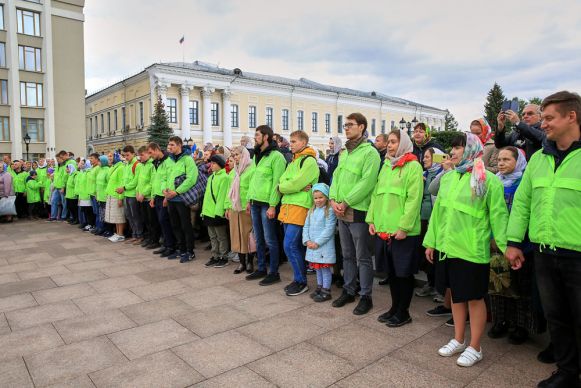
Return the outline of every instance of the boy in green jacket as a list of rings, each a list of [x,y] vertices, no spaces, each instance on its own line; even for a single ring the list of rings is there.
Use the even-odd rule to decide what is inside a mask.
[[[136,191],[141,165],[137,159],[134,147],[129,144],[122,149],[122,154],[127,163],[124,167],[123,186],[116,189],[116,193],[124,195],[125,215],[132,231],[132,237],[125,242],[132,243],[136,245],[140,244],[143,240],[143,221],[139,208],[139,204],[136,198]]]
[[[155,249],[160,247],[159,241],[160,237],[160,231],[154,206],[150,206],[150,201],[152,198],[152,187],[151,180],[154,167],[153,160],[150,156],[146,146],[141,146],[138,151],[140,162],[139,172],[137,181],[136,194],[136,199],[139,204],[141,216],[144,222],[144,240],[141,245],[147,249]]]
[[[542,150],[536,152],[530,160],[514,198],[507,231],[508,245],[505,255],[515,270],[521,269],[524,258],[521,248],[527,232],[531,242],[535,245],[534,263],[538,287],[554,350],[554,356],[558,369],[551,377],[539,383],[538,387],[579,387],[579,359],[581,351],[578,340],[581,323],[581,287],[581,245],[580,240],[581,228],[581,97],[575,93],[562,91],[546,97],[542,103],[542,128],[547,135]]]
[[[26,198],[28,205],[28,218],[31,219],[37,220],[39,217],[41,198],[40,191],[41,185],[38,180],[38,176],[36,171],[32,170],[29,175],[26,179],[25,183],[26,187]]]

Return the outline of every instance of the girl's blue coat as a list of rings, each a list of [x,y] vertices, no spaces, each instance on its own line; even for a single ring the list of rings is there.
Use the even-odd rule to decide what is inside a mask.
[[[335,233],[337,220],[332,208],[328,209],[328,214],[325,218],[325,208],[315,208],[314,210],[310,210],[307,216],[303,230],[303,244],[305,245],[309,240],[319,245],[319,248],[314,250],[307,249],[306,260],[310,262],[324,264],[333,264],[336,262],[335,239]]]

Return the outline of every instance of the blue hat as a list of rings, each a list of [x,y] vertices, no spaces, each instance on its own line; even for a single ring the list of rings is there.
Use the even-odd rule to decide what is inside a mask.
[[[324,183],[317,183],[312,187],[312,191],[318,191],[322,193],[328,198],[329,196],[329,190],[330,190],[328,185]]]
[[[101,155],[99,158],[99,160],[102,168],[108,166],[109,160],[108,162],[108,157],[105,155]]]

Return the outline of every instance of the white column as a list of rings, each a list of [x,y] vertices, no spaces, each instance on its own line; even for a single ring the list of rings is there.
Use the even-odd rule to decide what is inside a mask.
[[[157,86],[157,90],[158,96],[160,96],[166,112],[168,111],[167,102],[167,94],[168,86],[164,83],[158,82]]]
[[[183,84],[180,89],[181,99],[181,120],[182,136],[184,139],[188,139],[191,137],[190,132],[189,107],[189,100],[191,87],[187,84]]]
[[[209,143],[207,142],[213,143],[212,139],[211,116],[211,97],[215,89],[208,87],[204,87],[201,92],[202,96],[203,114],[202,121],[203,119],[203,140],[204,144]]]
[[[227,147],[232,147],[232,139],[231,116],[231,106],[230,101],[231,93],[229,89],[225,89],[222,94],[223,100],[223,119],[222,117],[223,125],[223,145]]]

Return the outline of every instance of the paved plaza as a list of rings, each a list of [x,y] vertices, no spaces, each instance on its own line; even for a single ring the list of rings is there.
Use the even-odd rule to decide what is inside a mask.
[[[19,222],[0,227],[0,387],[189,387],[265,387],[270,386],[295,387],[395,387],[530,387],[550,374],[555,366],[538,363],[535,356],[548,339],[541,337],[520,346],[509,345],[505,340],[483,339],[484,361],[471,368],[459,368],[454,359],[437,356],[437,349],[451,338],[454,329],[444,326],[445,318],[429,318],[423,312],[435,305],[429,298],[414,298],[411,311],[413,324],[391,330],[375,320],[389,305],[389,288],[376,285],[374,289],[374,308],[370,314],[359,317],[352,314],[354,303],[342,309],[332,308],[330,303],[316,304],[306,294],[296,297],[286,297],[282,289],[291,279],[290,265],[281,266],[282,283],[267,288],[245,280],[243,275],[232,275],[233,265],[220,269],[203,267],[210,252],[197,249],[198,260],[186,264],[162,259],[141,248],[122,243],[115,244],[62,223]],[[338,297],[341,290],[333,289],[333,296]],[[309,276],[311,288],[316,280]]]

